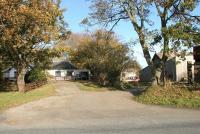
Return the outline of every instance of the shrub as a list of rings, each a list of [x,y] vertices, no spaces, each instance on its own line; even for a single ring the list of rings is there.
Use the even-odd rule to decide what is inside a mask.
[[[47,76],[44,70],[43,70],[39,68],[35,68],[29,72],[27,77],[28,83],[30,82],[45,81],[47,80]]]

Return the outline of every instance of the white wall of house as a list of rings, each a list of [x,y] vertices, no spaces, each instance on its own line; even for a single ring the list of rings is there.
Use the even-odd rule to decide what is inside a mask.
[[[67,72],[71,72],[75,70],[47,70],[47,72],[48,72],[50,76],[52,76],[57,80],[69,80],[73,78],[71,76],[67,76]],[[60,72],[60,76],[57,76],[59,75],[55,73],[57,72]]]
[[[9,73],[9,77],[12,78],[16,77],[16,69],[12,68]]]
[[[192,62],[193,65],[195,61],[194,62],[193,55],[188,55],[190,56],[185,56],[185,60],[179,56],[179,57],[177,56],[171,59],[166,62],[166,66],[165,70],[167,71],[167,74],[171,76],[171,80],[179,82],[180,81],[185,78],[187,79],[188,78],[187,69],[187,63],[188,61]],[[152,76],[151,73],[149,66],[145,68],[140,71],[140,77],[141,81],[147,82],[150,81]],[[193,80],[194,78],[194,66],[192,66]]]
[[[67,70],[48,70],[46,71],[50,74],[49,75],[56,77],[56,72],[59,71],[61,72],[61,77],[65,77],[67,73]]]
[[[16,69],[12,68],[9,70],[4,72],[3,74],[3,78],[11,79],[15,79],[16,77]]]
[[[185,60],[184,60],[180,57],[176,57],[176,81],[180,81],[184,78],[187,78],[188,77],[187,70],[187,63],[188,61],[192,62],[193,65],[195,61],[194,62],[193,55],[189,55],[191,56],[185,56]],[[194,66],[192,66],[193,77],[194,79]]]
[[[56,77],[56,72],[59,71],[61,72],[61,77],[63,77],[67,76],[67,72],[69,72],[73,71],[74,73],[74,75],[79,74],[81,72],[89,72],[90,75],[90,71],[86,69],[84,70],[48,70],[46,71],[50,74],[49,75]]]
[[[48,72],[50,76],[52,76],[57,80],[65,80],[66,74],[67,74],[67,70],[47,70],[47,72]],[[58,73],[56,76],[56,72],[60,71],[58,72],[60,72],[60,76],[58,76]]]
[[[74,70],[70,69],[68,70],[47,70],[47,73],[51,76],[52,76],[57,80],[71,80],[72,78],[72,76],[67,76],[67,72],[75,72],[73,74],[74,76],[81,73],[82,72],[88,72],[90,76],[90,71],[86,69],[78,70]],[[57,76],[56,73],[57,72],[60,71],[60,76]]]

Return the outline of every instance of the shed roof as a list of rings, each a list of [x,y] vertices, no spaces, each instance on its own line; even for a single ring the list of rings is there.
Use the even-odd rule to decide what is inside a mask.
[[[57,62],[53,63],[52,67],[50,68],[53,70],[64,70],[77,69],[77,67],[76,67],[71,63],[68,61],[60,61],[62,62]]]
[[[153,60],[157,59],[156,58],[160,60],[162,59],[163,53],[164,52],[159,52],[161,53],[155,53],[152,59]],[[168,60],[173,58],[177,56],[173,53],[169,53],[171,54],[166,55],[168,59]]]

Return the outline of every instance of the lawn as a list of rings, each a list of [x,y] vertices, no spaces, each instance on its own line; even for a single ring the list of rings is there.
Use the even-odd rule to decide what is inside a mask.
[[[93,82],[89,81],[78,81],[77,83],[76,81],[76,85],[81,89],[79,90],[86,91],[98,91],[96,92],[100,91],[98,92],[104,91],[113,90],[117,90],[115,88],[109,87],[104,87],[97,84]]]
[[[0,111],[4,110],[11,107],[17,106],[21,104],[22,104],[36,100],[53,95],[56,93],[52,84],[48,84],[46,85],[45,85],[39,88],[29,92],[23,94],[16,92],[0,92]]]
[[[193,92],[188,90],[187,88],[181,88],[176,86],[172,86],[165,88],[157,86],[155,87],[151,87],[145,92],[144,92],[140,95],[134,97],[134,99],[138,101],[139,102],[146,104],[150,104],[163,105],[180,107],[189,108],[200,108],[200,92],[194,91]]]

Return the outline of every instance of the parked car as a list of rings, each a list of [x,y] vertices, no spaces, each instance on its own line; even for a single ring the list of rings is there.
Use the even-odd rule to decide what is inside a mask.
[[[130,76],[132,77],[128,77],[124,80],[127,82],[138,82],[140,80],[139,77],[135,76]]]

